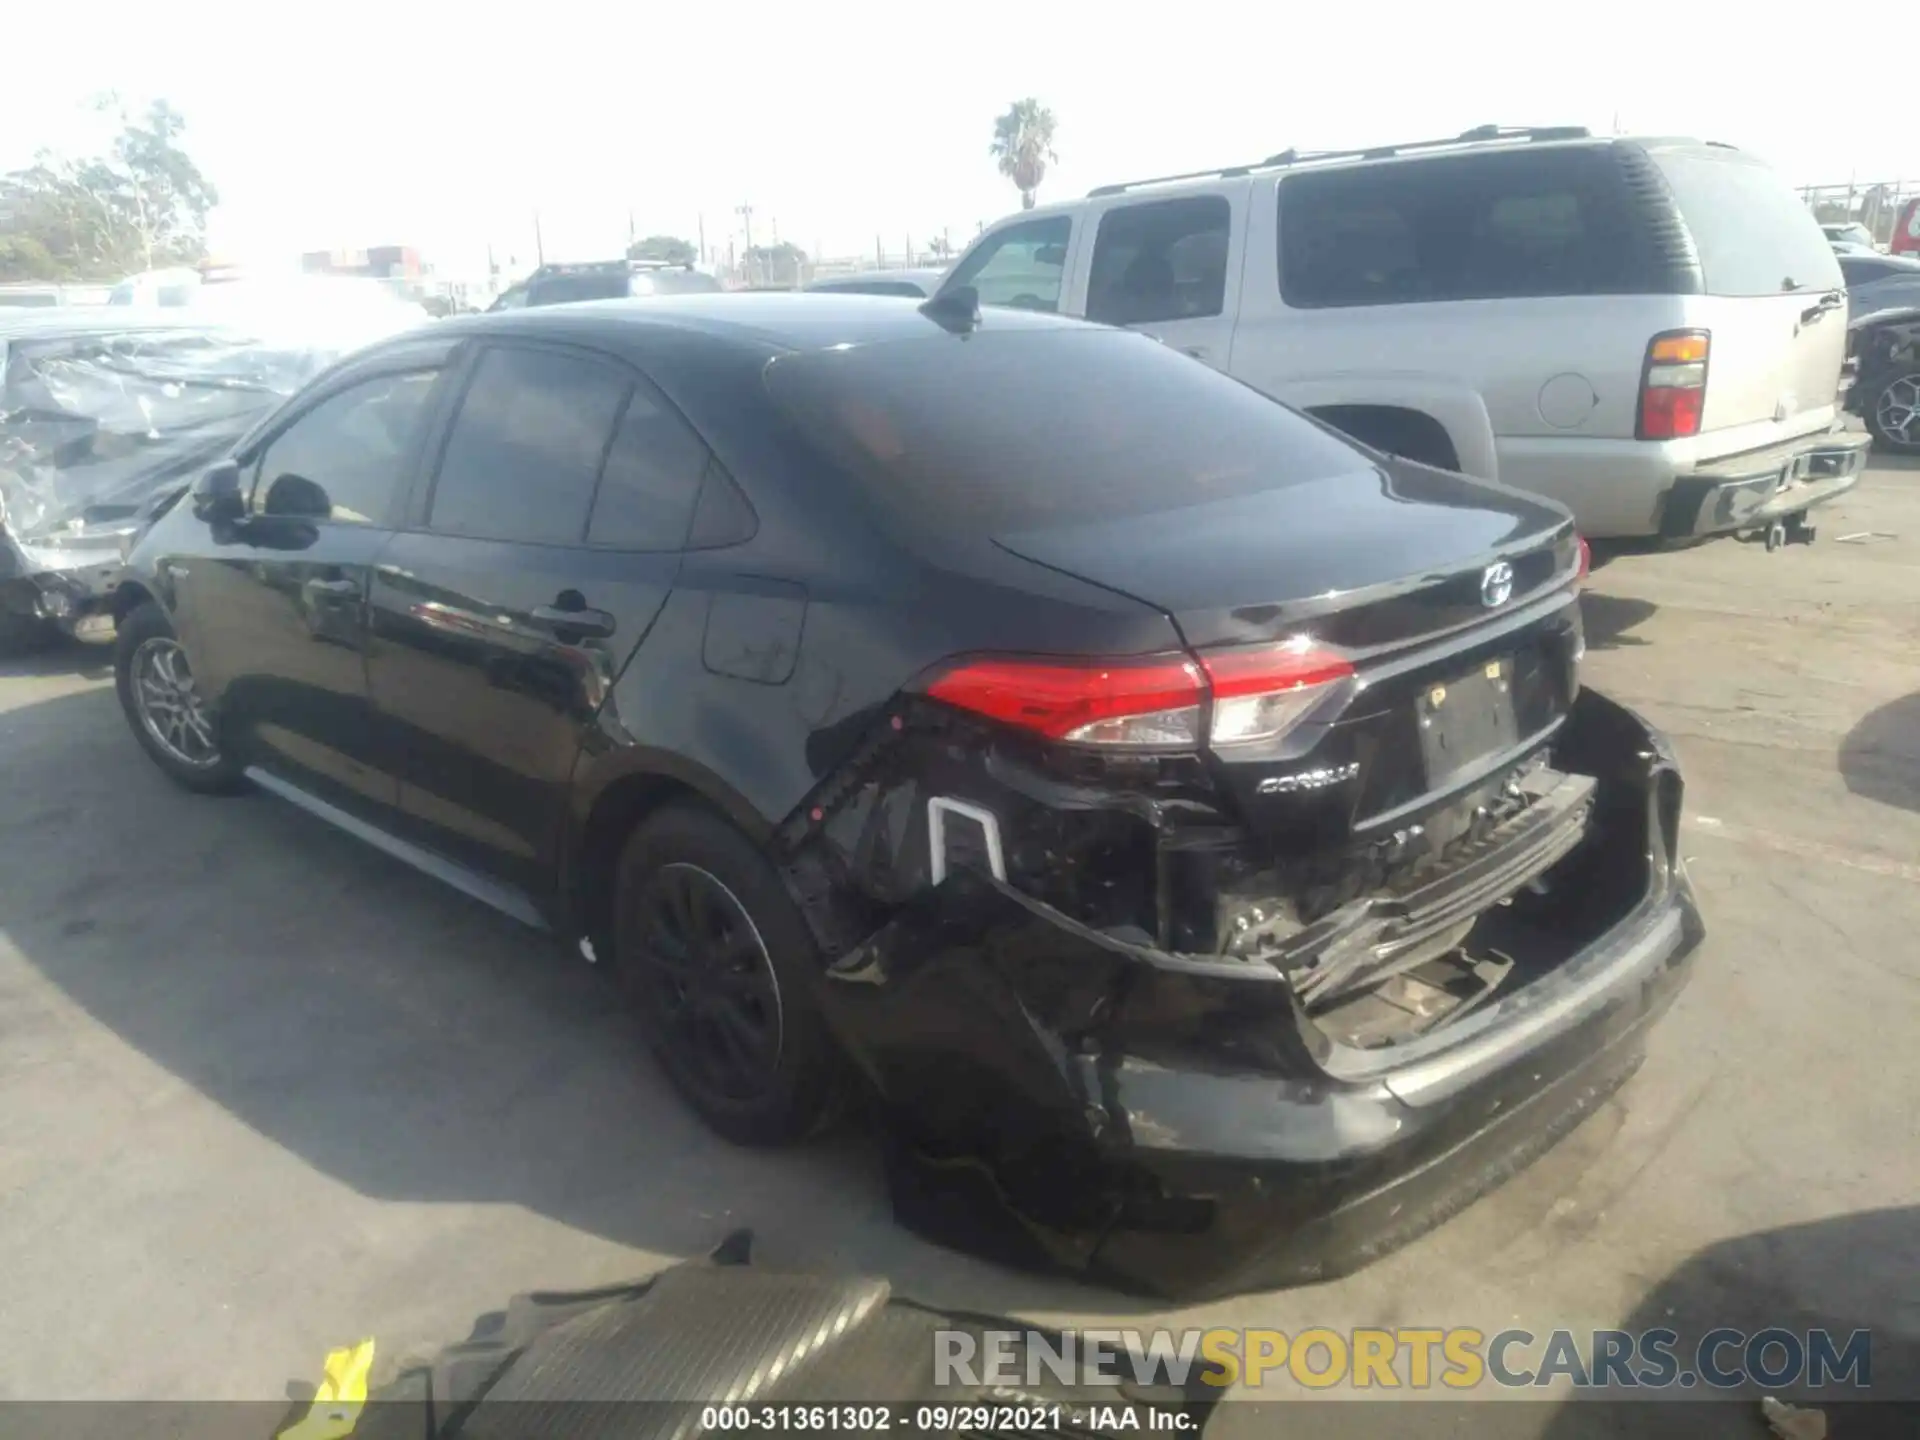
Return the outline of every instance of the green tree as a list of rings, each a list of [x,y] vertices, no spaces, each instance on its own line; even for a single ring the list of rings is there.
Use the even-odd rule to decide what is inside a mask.
[[[756,245],[745,252],[748,277],[751,283],[778,286],[797,286],[804,281],[807,256],[804,250],[787,240],[771,245]]]
[[[697,258],[696,247],[690,242],[674,236],[652,235],[628,246],[627,255],[628,260],[661,262],[678,265],[694,264]]]
[[[990,153],[996,159],[999,171],[1011,180],[1020,191],[1023,210],[1034,207],[1036,192],[1045,177],[1048,165],[1058,161],[1053,146],[1055,119],[1051,111],[1035,98],[1029,97],[1012,104],[1007,111],[996,119]]]
[[[219,197],[183,147],[184,119],[164,101],[155,101],[140,115],[131,114],[117,96],[107,95],[96,104],[119,119],[119,129],[105,154],[77,159],[42,152],[30,167],[0,176],[0,279],[117,279],[136,271],[197,262],[205,256],[205,219]]]

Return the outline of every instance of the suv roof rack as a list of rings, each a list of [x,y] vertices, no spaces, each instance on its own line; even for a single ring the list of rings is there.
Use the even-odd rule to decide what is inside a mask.
[[[1509,127],[1483,125],[1450,137],[1347,150],[1303,151],[1291,148],[1250,164],[1191,172],[1100,186],[1089,192],[1088,199],[1109,196],[1144,187],[1198,179],[1243,177],[1257,172],[1311,162],[1385,159],[1405,154],[1494,143],[1521,141],[1537,142],[1591,139],[1591,131],[1585,126]]]

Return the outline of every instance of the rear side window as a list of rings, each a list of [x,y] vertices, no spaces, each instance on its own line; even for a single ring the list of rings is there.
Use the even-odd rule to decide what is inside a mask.
[[[1604,149],[1580,147],[1451,156],[1290,176],[1278,186],[1281,290],[1288,306],[1319,308],[1490,299],[1630,293],[1654,290],[1633,233],[1626,197]]]
[[[982,305],[997,305],[1052,312],[1058,310],[1072,225],[1070,216],[1057,216],[1008,226],[985,239],[958,264],[942,288],[973,286]]]
[[[581,357],[533,349],[495,348],[483,354],[464,397],[444,451],[432,497],[429,526],[436,531],[480,538],[545,543],[579,544],[585,535],[598,477],[631,383],[623,374]]]
[[[995,331],[990,325],[969,336],[892,342],[783,356],[767,366],[766,383],[774,401],[871,505],[914,533],[1003,534],[1057,523],[1164,512],[1352,473],[1358,486],[1380,483],[1365,457],[1353,447],[1270,398],[1141,334],[1091,328]]]
[[[1699,255],[1706,293],[1719,296],[1760,296],[1798,290],[1830,290],[1844,285],[1839,264],[1828,240],[1805,205],[1770,168],[1735,151],[1653,150],[1649,153],[1671,189]]]
[[[1216,316],[1223,311],[1231,219],[1231,205],[1223,195],[1202,195],[1175,200],[1117,207],[1101,216],[1093,250],[1087,318],[1108,324],[1127,325]]]
[[[644,384],[636,387],[621,417],[600,478],[588,532],[590,543],[640,551],[676,550],[683,546],[709,454],[703,442],[661,396]]]

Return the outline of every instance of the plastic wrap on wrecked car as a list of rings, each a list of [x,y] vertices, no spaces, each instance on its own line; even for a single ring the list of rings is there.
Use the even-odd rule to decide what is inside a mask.
[[[91,320],[68,330],[44,326],[0,335],[0,499],[6,536],[25,552],[28,571],[56,569],[62,547],[101,530],[112,531],[135,524],[145,502],[229,449],[258,419],[334,359],[340,348],[197,325],[109,327]]]

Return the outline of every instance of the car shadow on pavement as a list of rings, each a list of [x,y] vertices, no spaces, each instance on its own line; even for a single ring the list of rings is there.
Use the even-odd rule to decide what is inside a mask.
[[[1659,607],[1652,602],[1630,597],[1610,595],[1588,591],[1581,595],[1582,621],[1588,648],[1598,650],[1647,645],[1648,641],[1629,632],[1649,620]]]
[[[62,641],[23,651],[0,651],[0,679],[71,675],[86,679],[107,679],[114,674],[114,651],[108,646]]]
[[[1920,691],[1889,702],[1866,714],[1842,740],[1839,751],[1839,768],[1845,784],[1852,793],[1888,805],[1920,812]]]
[[[307,1246],[305,1266],[333,1264],[307,1237],[336,1223],[329,1185],[287,1185],[269,1161],[278,1147],[357,1195],[381,1201],[468,1207],[445,1225],[475,1227],[475,1207],[517,1207],[622,1245],[671,1258],[703,1253],[734,1228],[752,1226],[765,1264],[868,1271],[925,1301],[995,1313],[1034,1307],[1129,1314],[1155,1307],[1065,1280],[1018,1274],[930,1246],[893,1223],[871,1132],[854,1122],[817,1144],[782,1153],[737,1149],[712,1136],[670,1090],[597,974],[582,959],[267,795],[197,798],[170,785],[130,740],[111,688],[96,687],[0,711],[8,752],[0,773],[0,977],[10,1061],[6,1107],[83,1154],[115,1156],[87,1186],[171,1192],[221,1187],[207,1212],[255,1216],[262,1233],[240,1245],[267,1271],[299,1265],[286,1246]],[[75,1024],[68,1002],[271,1144],[236,1140],[243,1163],[209,1172],[193,1141],[126,1107],[113,1046]],[[52,1173],[42,1199],[50,1234],[69,1196]],[[67,999],[56,1000],[6,957],[9,944]],[[504,1244],[524,1244],[525,1226],[495,1227]],[[494,1256],[483,1249],[458,1263],[485,1267]]]
[[[1869,1388],[1839,1382],[1817,1390],[1795,1385],[1717,1392],[1704,1385],[1598,1391],[1567,1401],[1525,1400],[1511,1390],[1485,1402],[1404,1397],[1387,1401],[1274,1402],[1223,1406],[1205,1440],[1308,1436],[1316,1440],[1723,1440],[1776,1440],[1760,1410],[1763,1394],[1823,1412],[1825,1440],[1910,1440],[1920,1433],[1920,1306],[1908,1298],[1888,1313],[1882,1281],[1888,1273],[1920,1274],[1920,1206],[1872,1210],[1738,1237],[1700,1250],[1650,1287],[1637,1307],[1615,1327],[1637,1337],[1662,1329],[1674,1332],[1675,1377],[1693,1370],[1703,1337],[1722,1327],[1750,1336],[1775,1328],[1794,1332],[1803,1344],[1810,1331],[1827,1331],[1842,1355],[1854,1331],[1869,1331]],[[1548,1339],[1530,1318],[1535,1340],[1505,1351],[1508,1368],[1531,1373],[1541,1366]],[[1573,1330],[1581,1358],[1592,1357],[1586,1330],[1615,1321],[1570,1315],[1559,1321]],[[1745,1365],[1742,1344],[1717,1348],[1711,1359],[1720,1369]],[[1774,1348],[1762,1363],[1780,1366],[1785,1354]]]
[[[1750,1234],[1710,1246],[1694,1255],[1653,1287],[1620,1327],[1636,1335],[1663,1328],[1677,1333],[1674,1351],[1682,1372],[1691,1370],[1703,1336],[1722,1327],[1751,1336],[1774,1327],[1796,1333],[1803,1342],[1810,1332],[1827,1331],[1842,1352],[1854,1331],[1869,1331],[1870,1384],[1864,1390],[1843,1382],[1816,1390],[1800,1384],[1742,1389],[1736,1399],[1703,1404],[1704,1384],[1672,1393],[1673,1403],[1575,1401],[1562,1407],[1541,1440],[1596,1440],[1644,1436],[1656,1440],[1759,1440],[1770,1433],[1758,1406],[1762,1394],[1825,1412],[1828,1440],[1908,1440],[1920,1432],[1920,1306],[1909,1296],[1892,1314],[1875,1308],[1886,1274],[1920,1275],[1920,1205],[1871,1210]],[[1721,1367],[1742,1364],[1742,1346],[1727,1346],[1713,1357]],[[1775,1348],[1763,1363],[1781,1365],[1785,1353]]]

